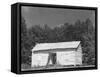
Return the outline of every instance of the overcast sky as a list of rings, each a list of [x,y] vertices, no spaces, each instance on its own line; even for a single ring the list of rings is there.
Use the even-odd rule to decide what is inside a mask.
[[[63,24],[67,22],[71,24],[72,24],[76,23],[74,22],[78,20],[84,21],[88,18],[90,18],[93,24],[95,24],[95,12],[91,10],[82,10],[68,9],[63,9],[51,8],[37,7],[23,6],[22,7],[22,13],[21,11],[22,15],[26,21],[27,26],[28,28],[32,26],[40,24],[42,27],[45,23],[46,24],[51,27],[60,26],[58,25]]]

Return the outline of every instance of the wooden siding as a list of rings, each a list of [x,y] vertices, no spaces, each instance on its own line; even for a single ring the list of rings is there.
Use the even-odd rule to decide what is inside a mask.
[[[63,51],[61,52],[57,52],[57,64],[60,65],[75,65],[75,51],[69,51],[65,52],[67,51]]]
[[[32,53],[32,67],[43,66],[45,66],[47,63],[48,58],[48,54],[36,54]]]
[[[56,53],[57,57],[56,56],[57,60],[57,65],[75,65],[73,66],[78,65],[82,65],[82,49],[80,44],[78,47],[79,48],[73,49],[74,48],[70,49],[62,49],[58,50],[60,49],[53,50],[49,50],[50,53],[51,52]],[[44,53],[47,52],[49,51],[44,51],[42,53],[38,52],[34,53],[32,53],[32,67],[45,66],[46,66],[48,59],[49,53]]]
[[[79,45],[75,54],[76,56],[75,55],[76,59],[76,64],[78,65],[82,65],[82,50],[81,45]]]

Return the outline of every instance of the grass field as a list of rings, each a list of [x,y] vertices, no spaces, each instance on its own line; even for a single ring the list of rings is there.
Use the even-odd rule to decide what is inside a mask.
[[[60,65],[54,65],[44,66],[32,67],[30,66],[32,65],[22,65],[22,66],[21,70],[24,71],[33,70],[37,70],[50,69],[54,69],[67,68],[77,68],[81,67],[79,68],[84,67],[94,67],[96,65],[75,65],[77,66],[71,65],[62,65],[64,66]]]

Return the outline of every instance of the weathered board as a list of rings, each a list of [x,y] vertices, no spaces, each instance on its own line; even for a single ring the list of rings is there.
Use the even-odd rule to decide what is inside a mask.
[[[57,52],[57,64],[62,65],[75,65],[75,51],[69,51],[71,52],[67,51],[63,51],[61,52]]]
[[[77,49],[74,51],[73,50],[71,51],[72,50],[68,51],[67,50],[65,51],[57,52],[57,64],[62,65],[75,65],[73,66],[77,65],[81,65],[82,63],[82,49],[80,44]]]
[[[45,66],[47,63],[48,58],[48,54],[41,54],[43,53],[39,54],[34,54],[33,52],[32,57],[32,67],[43,66]]]
[[[75,52],[76,64],[78,65],[82,65],[82,49],[80,44],[79,47],[78,47],[76,52]]]

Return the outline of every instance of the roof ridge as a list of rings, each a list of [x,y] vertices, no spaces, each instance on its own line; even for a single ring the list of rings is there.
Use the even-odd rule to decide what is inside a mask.
[[[81,42],[79,41],[67,41],[65,42],[59,42],[47,43],[49,42],[43,43],[36,43],[39,44],[48,44],[59,43],[63,43],[74,42]]]

